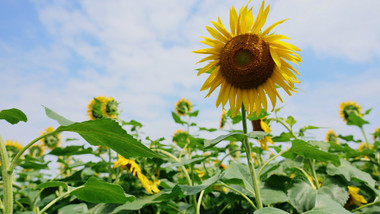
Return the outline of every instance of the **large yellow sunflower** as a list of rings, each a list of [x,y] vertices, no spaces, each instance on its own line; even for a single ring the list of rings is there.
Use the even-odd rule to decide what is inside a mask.
[[[354,113],[358,115],[360,117],[362,117],[361,108],[359,104],[355,102],[351,101],[346,101],[348,102],[342,102],[340,105],[340,115],[345,122],[347,122],[349,117],[350,113]]]
[[[221,86],[219,94],[216,102],[216,106],[222,105],[224,107],[228,100],[233,117],[236,115],[243,104],[250,117],[255,111],[258,116],[263,108],[267,111],[267,95],[275,109],[277,96],[282,102],[282,100],[275,86],[281,86],[291,97],[291,92],[295,92],[294,87],[294,83],[299,83],[294,73],[301,75],[287,62],[289,61],[298,65],[302,58],[294,51],[301,51],[297,47],[281,40],[290,38],[286,36],[277,34],[271,32],[274,27],[284,22],[286,19],[276,22],[263,31],[262,30],[267,18],[269,11],[269,4],[266,8],[263,1],[256,18],[253,17],[252,7],[248,9],[248,4],[240,9],[239,15],[233,6],[230,11],[230,33],[224,26],[218,17],[218,22],[212,22],[215,28],[206,26],[206,28],[213,38],[204,37],[203,43],[212,47],[193,51],[195,53],[210,55],[197,62],[204,62],[210,60],[208,64],[199,70],[198,75],[208,72],[211,74],[202,86],[201,91],[209,89],[207,97],[219,86]]]

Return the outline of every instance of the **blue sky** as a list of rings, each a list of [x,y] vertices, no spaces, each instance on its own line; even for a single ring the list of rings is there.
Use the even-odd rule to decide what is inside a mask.
[[[12,126],[0,121],[0,134],[3,139],[17,140],[25,144],[39,135],[41,130],[49,126],[57,127],[57,123],[46,117],[42,105],[46,106],[74,121],[83,121],[87,119],[86,108],[92,97],[101,95],[113,96],[120,104],[122,120],[135,119],[144,124],[143,132],[154,139],[163,136],[168,139],[180,127],[172,122],[171,113],[177,100],[185,96],[201,111],[195,122],[208,127],[217,127],[221,109],[215,107],[216,93],[204,100],[206,93],[199,90],[207,75],[196,76],[195,69],[201,66],[194,63],[203,57],[190,52],[205,47],[200,42],[200,36],[208,36],[205,26],[219,17],[228,26],[228,11],[232,5],[239,9],[246,1],[221,0],[183,1],[176,0],[154,1],[79,1],[22,1],[0,0],[0,52],[1,98],[0,109],[18,108],[25,112],[29,119],[28,123]],[[298,127],[305,125],[316,125],[335,129],[340,135],[355,134],[362,139],[361,132],[353,127],[346,127],[339,116],[339,103],[348,100],[357,101],[364,109],[373,108],[372,112],[367,118],[372,124],[365,127],[369,134],[380,125],[380,101],[379,97],[380,87],[380,15],[377,10],[380,6],[380,1],[328,0],[312,0],[308,1],[294,0],[267,0],[271,7],[266,26],[284,18],[290,19],[276,28],[276,32],[293,38],[291,42],[302,49],[300,53],[303,61],[299,66],[301,84],[297,85],[301,90],[290,98],[283,93],[284,102],[277,105],[286,107],[281,111],[280,116],[293,115],[298,122]],[[327,128],[311,134],[321,140]],[[262,1],[253,0],[255,14]],[[272,131],[279,134],[283,129],[273,125]]]

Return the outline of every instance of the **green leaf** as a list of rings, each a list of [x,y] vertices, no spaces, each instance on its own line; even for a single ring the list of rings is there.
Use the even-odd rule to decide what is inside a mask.
[[[215,128],[211,128],[199,127],[199,131],[204,131],[213,132],[218,130]]]
[[[322,195],[318,194],[316,198],[316,207],[311,210],[307,212],[304,213],[307,214],[349,214],[352,213],[343,208],[340,204],[333,200],[332,200],[327,196],[323,194]]]
[[[298,212],[302,213],[303,212],[311,209],[315,207],[316,202],[317,190],[312,187],[309,183],[303,180],[297,180],[293,185],[288,191],[288,197],[292,206],[296,208]]]
[[[339,166],[335,166],[331,164],[327,164],[327,174],[331,176],[338,175],[342,175],[347,181],[351,181],[353,177],[354,178],[360,180],[367,183],[370,187],[374,187],[375,183],[375,179],[372,179],[371,175],[366,172],[362,171],[351,165],[351,163],[343,159],[341,159],[341,165]]]
[[[368,115],[372,110],[372,108],[371,108],[367,110],[366,110],[363,115]]]
[[[223,177],[224,173],[221,174],[219,170],[215,175],[206,180],[201,183],[203,184],[193,186],[183,185],[178,185],[181,189],[183,191],[184,195],[193,195],[200,192],[216,182],[217,181],[222,177]]]
[[[288,142],[292,139],[290,138],[294,138],[294,137],[291,133],[287,132],[283,132],[279,135],[281,136],[278,136],[272,137],[272,140],[275,142]]]
[[[112,184],[108,183],[102,180],[98,180],[98,179],[94,177],[90,177],[88,181],[85,183],[83,188],[80,188],[71,192],[71,195],[75,195],[78,198],[84,201],[92,203],[115,203],[122,204],[128,201],[134,201],[135,199],[134,195],[129,195],[125,194],[123,189],[120,185]]]
[[[224,179],[238,179],[242,181],[246,189],[253,193],[254,193],[254,189],[252,185],[252,181],[251,177],[250,172],[247,166],[233,162],[230,165],[224,172],[223,180]]]
[[[262,199],[262,202],[265,204],[273,204],[287,202],[288,200],[286,193],[280,190],[272,189],[273,188],[264,187],[266,188],[261,188],[260,191]]]
[[[286,120],[286,123],[290,125],[290,127],[294,127],[293,126],[296,122],[296,121],[292,116],[288,116]]]
[[[37,186],[37,189],[40,189],[52,187],[58,187],[60,186],[67,190],[68,190],[68,186],[65,182],[57,181],[52,181],[48,182],[42,183]]]
[[[322,127],[313,126],[309,125],[310,126],[305,126],[299,130],[298,136],[299,135],[300,136],[304,136],[306,131],[306,130],[313,129],[318,129]]]
[[[21,121],[26,122],[27,122],[27,118],[25,114],[20,110],[15,108],[11,108],[13,109],[7,109],[0,111],[0,119],[4,119],[5,120],[13,125],[16,124]]]
[[[60,125],[65,126],[67,126],[72,124],[75,123],[65,118],[48,108],[44,106],[46,115],[50,118],[57,121]]]
[[[190,112],[187,114],[191,117],[197,117],[199,112],[198,109],[197,111],[191,112]]]
[[[178,115],[174,112],[172,112],[172,117],[176,123],[180,124],[184,124],[187,122],[182,121],[179,115]]]
[[[353,135],[349,135],[345,136],[341,135],[338,135],[338,137],[348,142],[352,141],[353,142],[361,142],[361,140],[355,140]]]
[[[331,177],[330,176],[324,179],[323,186],[318,190],[318,194],[324,194],[341,205],[342,206],[344,206],[347,201],[349,197],[349,193],[348,193],[346,184],[337,176]]]
[[[113,120],[106,118],[103,119],[99,119],[77,123],[72,124],[68,126],[61,126],[57,128],[57,131],[70,131],[75,132],[81,135],[86,141],[95,146],[100,145],[107,146],[111,148],[118,153],[126,158],[139,156],[142,157],[164,157],[154,152],[128,134],[125,130],[121,128],[119,124]]]
[[[254,214],[289,214],[289,213],[277,208],[271,207],[264,207],[266,208],[262,208],[255,211]]]
[[[369,124],[369,122],[363,119],[359,116],[353,112],[351,113],[350,113],[347,119],[347,125],[352,125],[357,126],[361,128],[362,128],[364,124]]]
[[[85,203],[82,203],[78,204],[72,204],[62,207],[58,212],[58,214],[86,214],[88,213],[88,209],[86,204]]]
[[[110,214],[114,214],[121,213],[120,211],[127,210],[139,210],[145,206],[151,204],[159,203],[162,201],[156,201],[156,200],[162,193],[161,191],[160,193],[148,196],[140,197],[133,201],[129,201],[124,204],[120,206],[115,208],[113,212]]]
[[[222,135],[212,140],[205,140],[204,142],[204,146],[206,149],[214,146],[220,142],[228,138],[229,137],[234,137],[240,141],[242,141],[245,135],[246,136],[250,138],[260,139],[264,138],[263,137],[268,135],[268,133],[261,131],[255,131],[245,134],[241,132],[234,132],[224,135]]]
[[[260,113],[258,117],[255,112],[255,114],[252,114],[252,116],[247,118],[252,121],[253,120],[258,120],[263,118],[269,115],[266,111],[262,108]]]
[[[63,156],[84,155],[82,154],[92,154],[93,152],[92,148],[88,148],[86,149],[82,146],[68,146],[66,147],[57,147],[53,149],[53,150],[49,152],[50,155]]]
[[[179,162],[176,162],[168,165],[167,167],[177,167],[187,165],[193,163],[201,162],[202,161],[208,158],[208,156],[204,156],[206,157],[200,157],[189,159],[183,159]]]
[[[298,155],[299,155],[305,158],[318,160],[321,161],[330,161],[338,166],[340,163],[338,156],[327,152],[322,151],[306,142],[302,140],[293,140],[292,143],[292,147],[286,152],[282,155],[283,157],[293,159]]]

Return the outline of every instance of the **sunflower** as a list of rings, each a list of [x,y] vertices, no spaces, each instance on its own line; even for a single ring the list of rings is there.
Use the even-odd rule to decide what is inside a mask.
[[[327,142],[331,142],[338,143],[338,137],[334,131],[335,130],[330,129],[326,134],[326,140]]]
[[[365,151],[363,150],[368,150],[369,148],[369,150],[373,149],[373,145],[369,144],[366,142],[361,142],[358,147],[358,151],[361,152]]]
[[[7,152],[8,152],[8,156],[11,157],[15,156],[15,155],[23,149],[23,146],[19,143],[16,141],[14,141],[6,140],[5,144]]]
[[[92,99],[88,106],[87,113],[87,114],[91,120],[98,119],[106,117],[111,118],[115,118],[118,114],[118,107],[119,103],[115,101],[116,100],[112,97],[99,96]]]
[[[224,108],[221,115],[220,123],[219,124],[219,128],[222,129],[223,129],[227,121],[227,112]]]
[[[296,92],[294,89],[294,83],[299,83],[295,75],[301,75],[287,62],[292,62],[298,65],[302,58],[295,52],[301,50],[295,46],[281,40],[290,38],[286,36],[272,33],[272,29],[276,26],[286,21],[286,19],[276,22],[263,31],[262,30],[267,18],[270,6],[264,7],[265,2],[263,0],[255,21],[253,15],[252,8],[247,9],[249,3],[241,8],[238,14],[233,6],[230,11],[230,33],[224,26],[219,17],[217,22],[211,22],[215,28],[206,26],[207,30],[213,38],[204,37],[203,43],[211,47],[211,48],[202,49],[192,52],[202,54],[210,54],[197,63],[212,60],[208,64],[199,70],[198,75],[206,72],[211,73],[201,88],[201,91],[209,89],[207,97],[219,86],[221,86],[218,97],[216,101],[216,106],[222,105],[224,107],[228,100],[233,117],[237,115],[239,108],[243,105],[248,112],[248,116],[252,116],[255,111],[257,116],[260,114],[262,107],[267,111],[267,95],[272,103],[273,110],[276,105],[277,96],[282,101],[281,97],[277,91],[276,86],[281,86],[291,97],[291,92]]]
[[[380,128],[376,128],[373,134],[373,140],[375,141],[380,138]]]
[[[175,106],[175,110],[178,115],[184,116],[188,113],[192,112],[192,105],[190,101],[184,98],[180,98],[182,99],[178,100]]]
[[[44,154],[44,150],[43,145],[39,144],[35,145],[34,145],[29,148],[29,154],[34,157],[39,157],[43,155]]]
[[[360,189],[358,187],[348,186],[349,198],[347,204],[346,202],[346,207],[349,207],[353,205],[360,206],[366,203],[368,203],[364,196],[360,195],[359,193]]]
[[[45,146],[51,149],[53,149],[59,146],[61,139],[59,134],[58,133],[54,134],[48,135],[43,138],[42,137],[42,142],[43,142]],[[53,127],[49,127],[44,130],[46,131],[42,131],[41,134],[41,135],[45,135],[47,133],[54,131],[54,129]]]
[[[172,141],[176,143],[176,144],[182,148],[187,144],[189,139],[188,138],[188,132],[184,130],[177,130],[174,134]]]
[[[263,119],[253,120],[252,119],[252,124],[254,132],[255,131],[263,131],[267,133],[271,133],[271,130],[269,126],[264,120],[266,118],[261,118]],[[274,143],[270,136],[264,136],[260,141],[260,147],[263,149],[268,150],[267,142],[268,144],[268,142],[272,144],[274,144]]]
[[[120,155],[118,155],[118,159],[115,163],[114,168],[120,167],[123,171],[124,170],[131,172],[133,176],[137,177],[146,191],[152,194],[154,193],[158,193],[160,191],[157,186],[157,185],[161,184],[159,180],[155,180],[152,182],[143,174],[141,169],[137,163],[133,160],[131,159],[127,159]]]
[[[362,117],[361,109],[360,105],[355,102],[351,101],[346,101],[348,102],[342,102],[340,105],[340,115],[345,122],[348,122],[348,118],[351,113],[355,113],[357,116]]]

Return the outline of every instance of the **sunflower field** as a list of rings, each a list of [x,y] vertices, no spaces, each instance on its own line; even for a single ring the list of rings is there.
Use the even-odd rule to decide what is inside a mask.
[[[263,30],[270,8],[263,1],[255,18],[249,3],[238,10],[232,7],[229,14],[230,23],[226,26],[219,19],[206,28],[210,35],[201,42],[209,47],[192,52],[206,56],[197,63],[207,63],[198,70],[198,75],[209,75],[200,90],[208,90],[207,97],[219,89],[216,105],[223,107],[218,128],[198,126],[197,122],[200,109],[196,109],[189,99],[183,98],[178,101],[171,113],[174,124],[183,127],[170,136],[154,139],[141,133],[142,123],[135,120],[124,120],[120,115],[119,102],[112,97],[96,96],[88,103],[87,114],[89,120],[81,122],[71,121],[48,107],[43,107],[47,116],[58,123],[57,127],[46,127],[41,134],[24,146],[16,141],[0,138],[0,213],[39,214],[47,213],[70,214],[91,213],[95,214],[108,213],[112,214],[123,213],[215,213],[296,214],[300,213],[315,214],[380,213],[380,129],[366,131],[367,117],[372,109],[364,110],[358,103],[351,101],[342,101],[338,116],[348,125],[361,130],[362,136],[342,135],[331,129],[327,131],[325,139],[311,138],[313,131],[324,128],[302,123],[300,129],[295,128],[297,118],[290,115],[283,117],[278,115],[282,107],[276,107],[277,101],[282,99],[277,90],[284,90],[290,97],[296,90],[297,78],[300,74],[294,67],[302,62],[298,47],[284,41],[288,36],[275,33],[274,28],[286,20],[279,20]],[[1,122],[17,125],[28,122],[28,117],[18,108],[0,110]],[[76,133],[82,139],[61,137],[62,132]],[[204,133],[223,133],[214,139],[203,138]],[[280,127],[279,134],[272,134],[273,125]],[[51,161],[57,159],[52,169]]]

